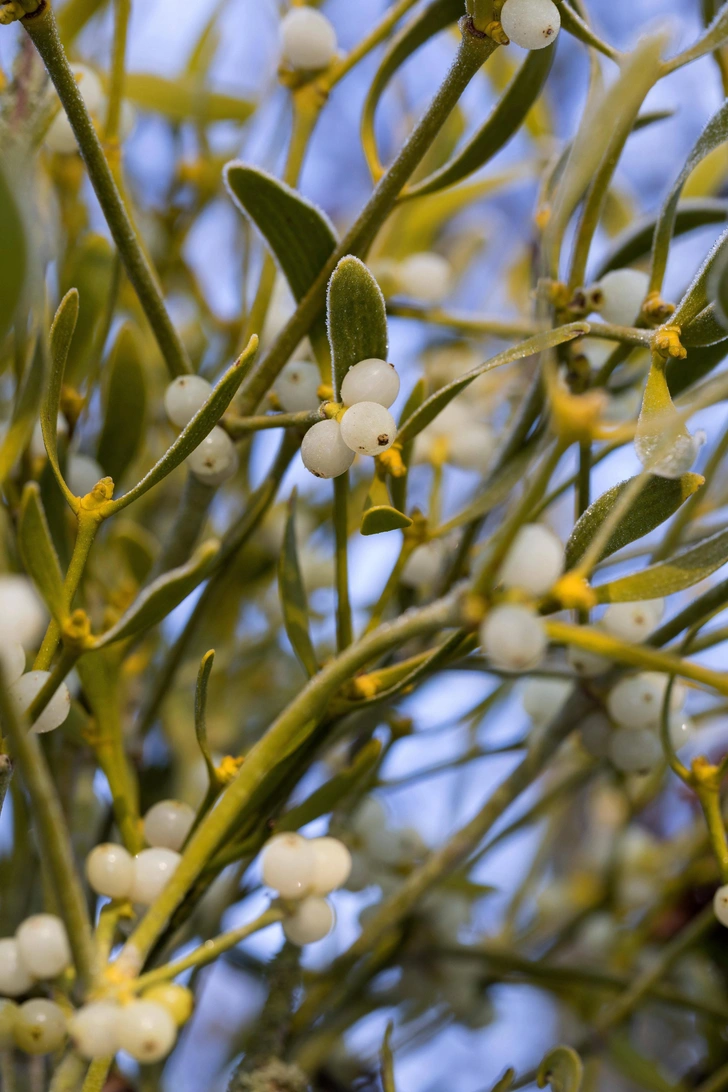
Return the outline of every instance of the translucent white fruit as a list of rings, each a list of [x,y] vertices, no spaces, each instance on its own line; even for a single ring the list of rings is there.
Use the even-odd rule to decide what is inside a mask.
[[[15,998],[28,991],[33,986],[33,980],[21,961],[16,938],[1,938],[0,943],[0,994]]]
[[[723,885],[717,889],[714,895],[713,903],[715,914],[719,922],[725,926],[728,926],[728,885]]]
[[[35,670],[24,674],[8,689],[9,696],[18,714],[24,715],[50,676],[50,672]],[[34,733],[41,734],[54,730],[66,720],[70,711],[70,694],[66,685],[62,683],[46,707],[32,726]]]
[[[195,811],[185,802],[174,800],[166,800],[158,802],[146,812],[143,823],[145,837],[150,846],[166,848],[177,851],[181,849],[195,820]]]
[[[621,726],[632,728],[649,728],[654,729],[659,725],[665,692],[668,682],[667,676],[651,672],[644,672],[620,680],[610,691],[607,697],[607,710],[614,721]],[[672,690],[670,707],[674,711],[681,709],[685,699],[685,688],[679,683],[675,683]]]
[[[166,982],[152,987],[143,993],[143,999],[160,1005],[170,1013],[177,1027],[182,1026],[188,1020],[192,1013],[194,1005],[194,997],[191,991],[182,985],[170,982]]]
[[[134,857],[134,871],[133,880],[129,896],[133,902],[149,906],[158,896],[164,888],[176,870],[181,858],[179,853],[165,848],[151,848],[142,851]]]
[[[283,923],[283,931],[288,940],[300,947],[321,940],[330,933],[335,923],[335,917],[334,910],[324,898],[314,896],[302,900],[297,906],[295,912],[285,919]]]
[[[568,680],[549,678],[532,678],[525,684],[522,694],[522,703],[525,711],[537,725],[543,725],[549,723],[562,708],[573,690],[573,683]]]
[[[548,646],[548,640],[542,619],[530,608],[520,605],[501,605],[492,610],[481,625],[480,636],[484,651],[495,667],[510,671],[524,671],[534,668],[542,661]]]
[[[72,64],[71,66],[82,96],[89,112],[95,120],[99,118],[105,102],[105,96],[100,80],[92,70],[83,64]],[[65,112],[62,107],[51,124],[45,139],[46,145],[51,152],[68,155],[77,151],[77,143]]]
[[[190,471],[201,481],[213,487],[221,485],[236,473],[238,465],[238,456],[234,443],[222,428],[215,426],[208,435],[188,457],[186,461]]]
[[[604,276],[596,287],[601,292],[602,300],[599,310],[603,319],[610,324],[630,326],[637,320],[649,288],[649,277],[647,273],[629,268],[610,271]]]
[[[551,530],[542,524],[525,524],[520,529],[509,550],[500,572],[500,578],[505,586],[511,588],[519,588],[534,596],[545,595],[562,574],[564,563],[564,550],[561,542]]]
[[[396,399],[400,388],[400,379],[393,364],[373,357],[362,361],[351,367],[345,376],[341,388],[341,398],[345,405],[350,406],[362,402],[374,402],[386,408],[390,407]]]
[[[587,752],[597,759],[607,757],[612,733],[612,727],[606,715],[597,711],[584,718],[580,725],[581,742]]]
[[[335,55],[337,46],[336,33],[330,21],[321,13],[310,7],[296,7],[283,18],[280,26],[282,53],[284,60],[293,68],[299,70],[317,70],[328,66]]]
[[[610,669],[612,665],[611,661],[594,653],[571,646],[567,652],[567,661],[577,674],[585,678],[593,678],[603,674]]]
[[[307,361],[291,361],[284,367],[274,385],[274,389],[281,405],[286,412],[297,412],[317,409],[321,401],[318,395],[318,389],[321,384],[321,376],[318,366],[314,363]]]
[[[658,476],[669,479],[677,479],[691,470],[702,447],[707,442],[707,435],[703,429],[696,430],[695,434],[690,434],[685,428],[671,439],[667,431],[663,437],[656,437],[649,432],[645,435],[637,436],[634,444],[636,453],[645,469]]]
[[[77,453],[69,456],[66,469],[66,481],[71,491],[75,496],[83,497],[90,493],[104,476],[103,469],[96,460],[87,455]]]
[[[5,574],[0,577],[0,641],[16,640],[27,649],[36,647],[43,635],[47,620],[47,613],[31,582],[27,577],[17,574]]]
[[[652,730],[639,728],[619,728],[612,733],[609,742],[609,757],[616,768],[626,773],[647,773],[658,765],[662,757],[662,747],[658,737]]]
[[[19,1011],[17,1004],[6,998],[0,998],[0,1051],[4,1051],[11,1050],[14,1045],[14,1031]]]
[[[663,600],[658,599],[640,602],[622,603],[611,604],[607,609],[602,620],[603,627],[609,634],[622,640],[634,643],[642,643],[656,627],[661,619],[664,607]]]
[[[508,38],[515,44],[529,50],[534,50],[546,47],[554,41],[560,30],[561,22],[559,10],[551,0],[507,0],[500,14],[501,24]]]
[[[301,447],[301,454],[304,465],[311,473],[320,478],[335,478],[348,470],[354,459],[354,453],[343,441],[339,423],[334,420],[325,420],[315,424],[305,433]]]
[[[61,1047],[66,1037],[67,1023],[63,1010],[54,1002],[44,999],[35,999],[24,1002],[19,1008],[14,1030],[14,1037],[17,1046],[27,1053],[37,1055],[53,1052]]]
[[[112,898],[128,898],[134,878],[134,859],[123,846],[111,843],[97,845],[86,858],[86,874],[91,888],[98,894]]]
[[[433,252],[421,252],[410,256],[401,262],[397,271],[397,287],[398,293],[427,304],[438,304],[450,293],[452,286],[452,267],[445,257]]]
[[[670,738],[673,748],[677,751],[688,742],[695,732],[695,726],[692,720],[680,711],[672,711],[669,717],[669,732]]]
[[[315,855],[311,842],[295,832],[288,832],[275,836],[264,848],[262,858],[262,872],[263,882],[277,892],[284,898],[302,898],[309,892],[313,879],[315,864]]]
[[[421,588],[431,586],[439,576],[446,552],[444,545],[439,539],[417,546],[408,559],[402,571],[401,582],[406,586],[414,588]]]
[[[393,417],[385,407],[375,402],[360,402],[347,409],[341,420],[341,438],[350,449],[361,454],[373,456],[383,453],[390,447],[396,437],[397,427]]]
[[[119,1023],[122,1010],[118,1004],[101,1000],[84,1005],[68,1019],[68,1032],[75,1050],[83,1057],[89,1060],[113,1056],[119,1049]]]
[[[471,420],[449,434],[447,446],[447,459],[451,464],[466,469],[482,472],[488,469],[492,461],[494,451],[496,447],[496,438],[492,429],[484,422],[476,420]]]
[[[10,687],[25,673],[26,659],[25,650],[19,642],[12,641],[0,642],[0,667],[5,685]]]
[[[118,1037],[120,1048],[128,1053],[139,1062],[148,1063],[159,1061],[168,1055],[172,1049],[176,1040],[177,1030],[174,1019],[168,1010],[156,1002],[139,999],[121,1008],[118,1023]]]
[[[346,883],[352,868],[352,858],[349,850],[341,841],[332,837],[324,837],[311,840],[310,844],[314,857],[312,879],[310,889],[312,895],[323,896],[341,887]]]
[[[165,410],[171,423],[182,429],[187,425],[206,402],[212,391],[212,385],[199,375],[183,375],[176,378],[166,389],[164,397]]]
[[[29,974],[38,979],[51,979],[62,973],[72,962],[71,952],[65,925],[57,915],[43,913],[30,916],[20,926],[16,932],[16,937],[20,959]]]

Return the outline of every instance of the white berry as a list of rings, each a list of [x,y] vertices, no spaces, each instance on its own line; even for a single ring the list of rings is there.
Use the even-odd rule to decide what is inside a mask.
[[[354,461],[354,452],[343,442],[340,424],[334,420],[324,420],[313,425],[304,436],[301,447],[301,454],[304,465],[311,473],[320,478],[334,478],[346,472]]]
[[[326,895],[345,884],[351,871],[352,863],[351,855],[347,847],[338,839],[331,837],[322,837],[311,840],[310,845],[314,856],[313,871],[311,885],[311,894],[319,896]]]
[[[302,900],[297,906],[295,912],[285,919],[283,925],[283,931],[288,940],[297,945],[302,946],[316,942],[326,937],[331,931],[335,923],[335,915],[333,909],[325,899],[320,897],[310,897]]]
[[[599,310],[603,319],[608,323],[616,325],[631,326],[637,320],[649,288],[649,276],[645,272],[629,268],[624,268],[608,272],[596,286],[601,295]]]
[[[44,606],[28,577],[16,574],[0,575],[0,641],[16,640],[27,649],[36,647],[43,635],[47,621],[47,614]]]
[[[235,474],[238,466],[238,457],[234,443],[222,428],[216,425],[188,457],[186,461],[190,471],[201,481],[210,486],[216,487],[222,484]]]
[[[695,732],[695,726],[692,720],[679,710],[677,711],[672,711],[669,716],[669,733],[671,742],[673,747],[676,751],[686,744]]]
[[[399,265],[396,276],[397,292],[425,304],[438,304],[450,293],[452,286],[452,267],[445,257],[433,252],[421,252],[404,259]]]
[[[600,676],[609,670],[612,665],[611,661],[597,654],[571,645],[567,652],[567,661],[577,674],[585,678],[592,678]]]
[[[541,524],[525,524],[519,530],[509,550],[500,572],[500,579],[507,588],[519,588],[534,596],[544,596],[563,573],[564,553],[562,544],[556,535],[548,528]]]
[[[66,1018],[60,1006],[53,1002],[45,999],[32,999],[20,1006],[15,1025],[14,1034],[16,1045],[27,1053],[37,1055],[53,1052],[61,1047],[65,1039],[67,1028]]]
[[[183,375],[176,378],[166,389],[164,397],[165,410],[171,423],[183,430],[205,403],[208,399],[212,391],[212,385],[200,376],[196,375]]]
[[[544,725],[550,722],[562,708],[573,690],[573,683],[568,680],[549,678],[532,678],[526,683],[522,693],[522,703],[525,711],[531,718],[536,725]]]
[[[177,1030],[173,1017],[164,1006],[152,1001],[136,1000],[120,1009],[118,1025],[118,1039],[120,1047],[138,1061],[144,1063],[151,1063],[159,1061],[168,1055],[172,1049],[176,1040]]]
[[[21,677],[25,670],[26,660],[25,651],[22,645],[16,641],[3,641],[0,645],[0,669],[2,670],[3,680],[6,687],[12,686]]]
[[[501,25],[509,39],[515,44],[525,49],[534,50],[543,48],[551,44],[559,33],[561,22],[559,10],[551,0],[507,0],[500,14]]]
[[[96,460],[87,455],[76,453],[70,455],[67,461],[66,474],[66,481],[72,493],[78,497],[83,497],[90,493],[104,476],[104,471]]]
[[[101,1000],[84,1005],[72,1015],[68,1022],[68,1032],[75,1050],[83,1057],[89,1060],[113,1056],[119,1050],[119,1023],[122,1010],[117,1003]]]
[[[309,7],[296,7],[285,15],[280,25],[282,52],[283,59],[295,70],[318,70],[328,66],[336,54],[337,42],[335,30],[329,20],[321,13]]]
[[[523,671],[535,668],[542,660],[547,650],[548,640],[542,619],[530,608],[520,605],[501,605],[492,610],[481,625],[480,638],[485,652],[495,667],[510,671]]]
[[[668,681],[667,676],[652,672],[642,672],[619,681],[610,691],[607,697],[607,710],[614,721],[621,726],[633,728],[657,728],[660,722],[663,702]],[[685,702],[685,688],[680,683],[675,683],[672,688],[670,707],[673,711],[679,710]]]
[[[649,432],[644,436],[635,437],[634,448],[645,469],[658,476],[669,479],[677,479],[692,469],[702,446],[706,443],[707,435],[704,430],[699,429],[692,435],[686,430],[670,438],[669,432],[656,437]]]
[[[16,938],[1,938],[0,943],[0,994],[15,997],[27,992],[33,986],[33,979],[21,961]]]
[[[445,557],[445,549],[443,543],[438,539],[431,542],[422,544],[416,547],[406,562],[401,574],[401,583],[407,587],[420,588],[431,586],[439,576]]]
[[[5,1051],[12,1050],[14,1043],[14,1031],[19,1013],[19,1009],[16,1003],[6,998],[0,998],[0,1051]]]
[[[115,899],[128,897],[134,878],[134,859],[123,846],[112,843],[105,843],[95,847],[86,859],[86,873],[90,886],[97,894]]]
[[[714,895],[713,903],[715,914],[719,922],[724,926],[728,926],[728,885],[723,885],[717,889]]]
[[[50,672],[35,670],[24,674],[13,684],[8,693],[17,713],[21,715],[25,714],[49,678]],[[54,730],[66,720],[70,711],[70,694],[66,685],[62,683],[38,718],[32,726],[32,731],[41,734]]]
[[[99,118],[105,101],[105,96],[101,82],[94,72],[86,66],[81,64],[71,64],[72,70],[88,111],[95,120]],[[64,109],[62,107],[54,119],[45,138],[46,145],[51,152],[67,155],[72,154],[78,150],[76,140]]]
[[[310,890],[313,878],[315,863],[315,855],[311,842],[295,832],[287,832],[276,836],[265,846],[262,857],[262,872],[263,882],[277,892],[284,898],[303,898]]]
[[[150,846],[165,848],[177,851],[181,850],[195,820],[195,811],[189,804],[175,800],[165,800],[159,802],[149,809],[144,817],[144,835]]]
[[[35,914],[26,919],[17,930],[16,937],[20,959],[29,974],[38,979],[51,979],[62,973],[72,962],[71,951],[65,926],[62,920],[54,914]]]
[[[318,395],[318,389],[321,384],[321,376],[317,364],[307,361],[291,361],[284,367],[274,385],[274,390],[283,409],[287,412],[298,412],[317,409],[321,401]]]
[[[383,453],[390,447],[396,437],[397,427],[393,417],[385,407],[375,402],[359,402],[347,409],[341,420],[341,436],[345,444],[353,451],[361,454],[373,456]]]
[[[613,732],[609,741],[609,757],[616,768],[627,773],[647,773],[661,761],[662,751],[660,740],[654,732],[648,729],[623,727]]]
[[[631,643],[642,643],[656,627],[662,615],[664,606],[662,599],[637,602],[619,603],[611,604],[607,609],[602,620],[602,626],[612,636]]]
[[[145,905],[151,905],[165,887],[178,867],[180,859],[180,854],[169,849],[161,848],[151,848],[142,851],[134,857],[134,871],[133,880],[129,896],[133,902]]]
[[[486,423],[476,420],[470,420],[461,427],[456,429],[449,434],[447,442],[447,457],[449,462],[464,469],[476,471],[481,473],[486,471],[490,466],[496,446],[496,439],[492,429]]]
[[[374,402],[386,408],[390,407],[396,399],[400,388],[400,381],[394,365],[383,360],[371,358],[359,362],[350,368],[344,378],[341,388],[341,398],[345,405],[349,406],[362,402]]]
[[[612,727],[608,718],[604,713],[596,711],[584,718],[580,725],[581,742],[587,752],[597,759],[607,757],[612,734]]]

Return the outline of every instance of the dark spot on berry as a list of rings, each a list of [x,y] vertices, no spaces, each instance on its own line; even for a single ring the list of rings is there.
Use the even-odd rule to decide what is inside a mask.
[[[386,446],[389,442],[389,438],[387,434],[380,434],[377,439],[378,446]]]

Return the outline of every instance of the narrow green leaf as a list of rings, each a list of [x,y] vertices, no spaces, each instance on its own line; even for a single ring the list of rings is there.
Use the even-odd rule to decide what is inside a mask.
[[[234,160],[224,168],[224,178],[230,196],[236,205],[258,228],[287,280],[294,298],[299,301],[304,297],[335,249],[338,241],[335,230],[325,214],[290,187],[262,170]],[[328,346],[324,316],[320,315],[312,325],[309,335],[319,363],[328,364]]]
[[[589,333],[588,323],[582,322],[565,325],[537,335],[498,355],[466,373],[433,394],[410,416],[400,428],[397,439],[401,443],[407,443],[426,427],[455,397],[479,376],[498,367],[532,356]]]
[[[299,805],[286,812],[275,826],[277,831],[297,830],[316,819],[335,810],[353,791],[364,784],[378,763],[382,749],[381,741],[371,738],[356,754],[349,766],[337,773]]]
[[[666,63],[666,70],[670,72],[692,62],[719,47],[728,37],[728,3],[724,3],[708,27],[695,43]]]
[[[562,28],[584,44],[590,46],[610,59],[619,62],[619,53],[596,35],[592,29],[565,0],[556,0],[560,11]]]
[[[728,333],[728,325],[722,313],[720,304],[717,300],[710,303],[693,319],[681,328],[680,340],[685,348],[702,347],[709,347],[725,340]]]
[[[555,47],[530,51],[525,60],[489,117],[464,146],[448,163],[425,179],[405,191],[403,200],[432,193],[453,185],[482,167],[494,157],[496,153],[506,145],[519,129],[543,89],[551,68],[555,54]]]
[[[387,1026],[384,1037],[382,1047],[382,1082],[383,1092],[396,1092],[396,1088],[394,1076],[394,1060],[391,1045],[391,1040],[394,1029],[394,1024],[390,1021]]]
[[[196,683],[195,702],[195,732],[198,745],[207,769],[210,786],[216,786],[218,782],[218,774],[212,757],[207,739],[206,711],[208,683],[214,663],[215,651],[210,649],[202,658]]]
[[[36,482],[28,482],[23,490],[18,527],[18,543],[23,563],[54,619],[61,623],[67,615],[61,569],[52,541],[40,497],[40,488]]]
[[[688,473],[677,479],[669,479],[657,476],[651,477],[640,493],[638,504],[632,505],[620,525],[611,536],[600,555],[599,560],[604,559],[630,543],[638,540],[648,534],[672,516],[686,500],[704,484],[704,478],[698,474]],[[624,493],[628,491],[634,479],[629,479],[614,486],[597,499],[578,520],[567,542],[565,550],[566,569],[572,569],[585,553],[589,545]]]
[[[709,287],[713,280],[716,270],[720,268],[728,249],[728,228],[720,236],[708,253],[669,321],[685,328],[710,304]]]
[[[363,360],[373,358],[386,360],[388,351],[387,320],[384,298],[376,281],[362,260],[348,254],[339,262],[329,281],[327,296],[327,314],[328,334],[331,351],[334,398],[339,401],[342,382],[350,367]]]
[[[412,519],[392,506],[388,505],[375,505],[370,507],[363,513],[360,526],[360,533],[364,536],[374,535],[396,530],[402,530],[412,525]]]
[[[5,171],[0,171],[0,340],[5,336],[13,321],[16,309],[21,297],[26,280],[28,259],[24,225],[19,205],[15,198]]]
[[[706,347],[698,347],[689,349],[687,359],[683,360],[673,359],[669,360],[666,367],[666,376],[671,396],[676,398],[693,385],[708,375],[723,361],[728,354],[728,337],[722,341]]]
[[[548,1084],[554,1092],[580,1092],[583,1078],[583,1064],[578,1054],[571,1047],[559,1046],[550,1051],[543,1059],[538,1069],[537,1076],[537,1083],[539,1088],[544,1088]]]
[[[292,646],[302,666],[309,677],[313,677],[318,671],[319,667],[310,633],[307,597],[300,568],[296,538],[296,494],[295,489],[289,501],[288,515],[284,534],[283,547],[279,557],[278,572],[279,593],[282,607],[285,629]]]
[[[17,391],[11,421],[0,447],[0,484],[4,483],[20,456],[30,441],[38,416],[41,401],[45,370],[45,353],[41,335],[39,335],[32,359],[21,384]]]
[[[728,531],[719,531],[694,545],[684,548],[665,561],[650,566],[642,571],[610,582],[594,588],[600,603],[639,601],[665,597],[695,585],[722,567],[728,560]]]
[[[210,540],[199,548],[188,563],[163,575],[142,592],[117,623],[98,638],[95,643],[95,648],[99,649],[144,632],[160,622],[209,576],[220,549],[218,540]]]
[[[664,362],[660,357],[654,357],[648,376],[635,435],[635,449],[644,467],[659,472],[662,465],[669,462],[678,445],[690,448],[693,439],[672,400],[665,373]]]
[[[228,370],[215,387],[208,399],[160,460],[135,487],[108,505],[107,515],[113,514],[126,507],[170,474],[201,442],[211,432],[229,405],[252,364],[258,349],[258,338],[254,335],[240,357]]]
[[[600,264],[593,279],[598,280],[609,271],[631,265],[650,254],[658,217],[648,216],[632,225],[614,241],[607,255]],[[673,231],[673,238],[708,225],[728,221],[728,200],[717,198],[688,198],[679,202],[676,208]]]
[[[168,79],[155,74],[130,72],[125,74],[124,95],[141,109],[160,113],[175,124],[193,120],[205,124],[222,121],[245,122],[255,110],[255,103],[237,96],[214,91],[206,87],[193,75]]]
[[[57,424],[66,365],[79,313],[79,292],[72,287],[63,298],[56,312],[50,333],[50,372],[47,386],[40,409],[40,420],[43,437],[48,459],[59,487],[72,509],[76,511],[78,507],[78,501],[66,484],[62,474],[58,458],[57,431]]]
[[[138,453],[144,439],[147,398],[141,356],[141,348],[134,330],[131,326],[125,324],[121,329],[115,343],[108,368],[109,376],[106,394],[106,407],[103,427],[97,450],[98,461],[107,475],[116,482],[120,481]]]
[[[511,1089],[515,1080],[515,1071],[510,1067],[503,1076],[493,1087],[492,1092],[510,1092]]]

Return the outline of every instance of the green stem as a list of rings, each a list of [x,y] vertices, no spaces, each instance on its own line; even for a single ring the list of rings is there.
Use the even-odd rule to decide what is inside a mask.
[[[693,785],[697,794],[702,808],[706,823],[711,847],[717,861],[722,884],[728,883],[728,838],[721,807],[719,786]]]
[[[353,634],[348,575],[348,511],[349,473],[345,472],[334,479],[333,519],[335,535],[335,579],[337,599],[336,610],[337,634],[337,648],[340,653],[353,642]]]
[[[376,234],[392,210],[400,192],[421,161],[470,82],[497,46],[493,40],[475,36],[463,21],[463,34],[457,55],[448,74],[430,106],[387,172],[382,178],[356,221],[334,252],[291,318],[268,351],[255,366],[241,388],[240,408],[243,414],[251,414],[300,342],[307,334],[314,320],[324,306],[326,290],[330,277],[341,258],[349,254],[365,256]]]
[[[121,111],[124,90],[128,29],[131,11],[131,0],[114,0],[115,18],[114,35],[104,138],[106,142],[118,142]]]
[[[86,1070],[86,1063],[76,1054],[72,1052],[66,1055],[56,1069],[49,1087],[49,1092],[77,1092],[78,1088]]]
[[[78,514],[78,530],[70,563],[64,582],[65,606],[70,610],[81,580],[100,522],[98,516],[82,508]],[[60,628],[54,619],[49,625],[34,664],[34,670],[48,670],[51,663],[60,639]]]
[[[103,1092],[106,1085],[107,1079],[113,1063],[113,1058],[107,1058],[105,1059],[97,1059],[92,1062],[89,1067],[82,1088],[82,1092]]]
[[[231,438],[237,439],[257,431],[284,428],[296,428],[305,429],[326,418],[319,409],[314,410],[285,413],[268,414],[256,416],[241,417],[234,415],[226,416],[222,423]]]
[[[170,373],[173,377],[193,371],[185,348],[167,312],[158,280],[142,249],[106,158],[60,40],[54,13],[48,0],[44,0],[37,13],[21,20],[42,59],[58,94],[76,138],[92,184],[130,280],[136,291]]]

